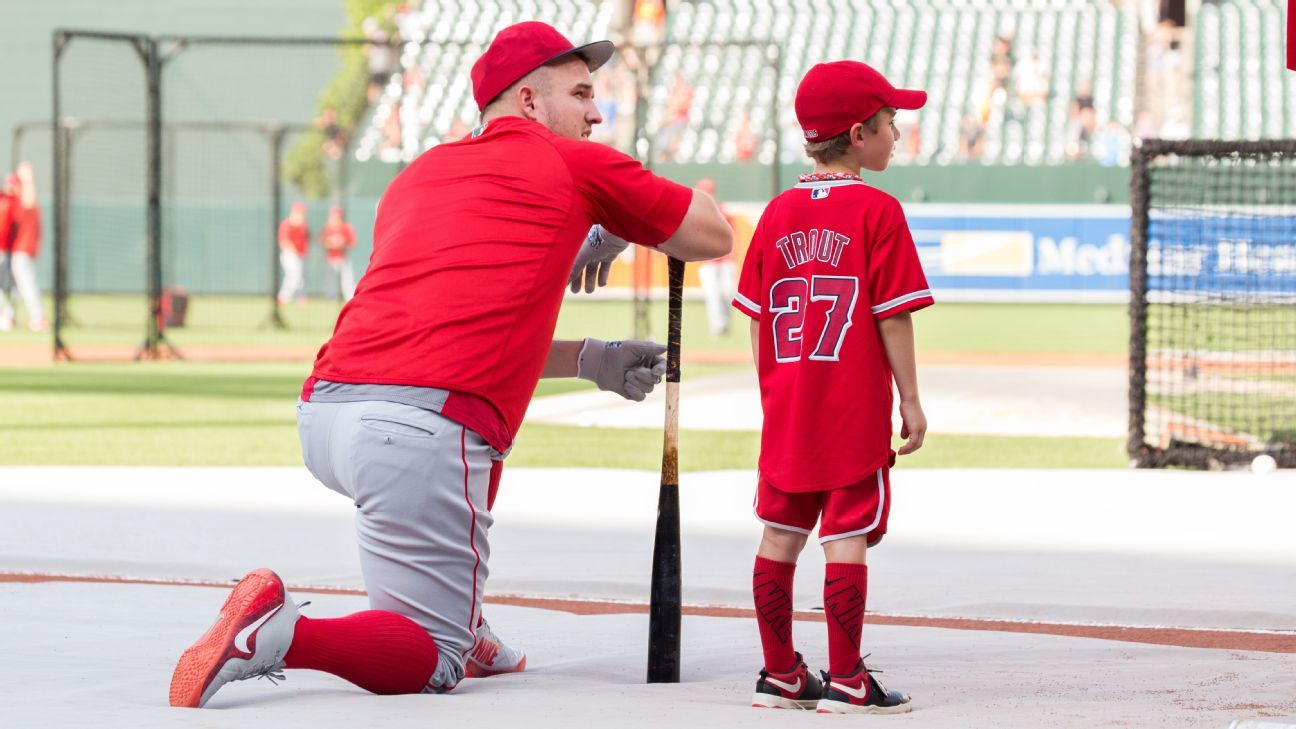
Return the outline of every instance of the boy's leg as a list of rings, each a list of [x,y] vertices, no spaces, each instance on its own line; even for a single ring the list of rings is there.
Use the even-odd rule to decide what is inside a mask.
[[[792,638],[793,592],[796,558],[806,543],[807,535],[766,525],[756,558],[753,573],[753,592],[756,616],[767,670],[781,672],[794,668],[796,661]]]
[[[897,692],[887,691],[864,665],[860,655],[863,622],[868,588],[867,548],[880,542],[886,531],[890,505],[889,472],[885,466],[860,483],[825,493],[820,533],[826,559],[824,603],[829,645],[829,672],[824,674],[823,698],[817,706],[820,713],[904,713],[911,709],[909,697]]]
[[[757,518],[766,524],[753,571],[753,594],[765,665],[757,682],[751,705],[764,708],[815,709],[822,692],[819,680],[808,668],[793,646],[792,627],[795,562],[818,516],[819,494],[788,494],[773,487],[763,480],[759,482],[754,506]]]
[[[826,561],[823,594],[825,615],[828,633],[829,669],[833,675],[847,675],[855,671],[860,661],[860,649],[867,590],[867,567],[866,563],[867,537],[862,535],[823,543]]]

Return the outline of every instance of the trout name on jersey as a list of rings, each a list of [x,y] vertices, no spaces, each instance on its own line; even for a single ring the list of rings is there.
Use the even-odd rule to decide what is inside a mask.
[[[777,240],[774,244],[781,253],[789,270],[813,260],[837,266],[845,246],[850,244],[850,238],[825,228],[794,232]]]

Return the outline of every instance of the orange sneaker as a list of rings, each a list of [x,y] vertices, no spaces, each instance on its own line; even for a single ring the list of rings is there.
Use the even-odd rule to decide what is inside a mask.
[[[288,600],[283,582],[272,570],[262,568],[249,573],[236,585],[220,610],[215,622],[180,658],[173,672],[169,696],[171,706],[197,708],[204,706],[214,693],[228,682],[263,676],[282,679],[283,656],[288,652],[299,615],[295,606]]]
[[[522,649],[501,642],[483,618],[479,622],[476,632],[476,639],[472,648],[466,655],[465,678],[482,678],[505,673],[522,672],[526,666],[526,657]]]

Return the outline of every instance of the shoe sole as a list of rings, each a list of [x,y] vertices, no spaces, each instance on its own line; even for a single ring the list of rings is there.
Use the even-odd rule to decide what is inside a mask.
[[[170,683],[169,700],[172,707],[201,708],[211,696],[206,691],[228,660],[232,658],[249,658],[250,654],[235,647],[234,641],[239,632],[262,617],[281,608],[286,598],[283,583],[273,571],[263,568],[251,572],[236,585],[220,610],[215,622],[194,644],[184,651],[177,664]]]
[[[753,695],[751,707],[758,708],[800,710],[815,710],[819,700],[797,700],[758,692]]]
[[[822,699],[817,703],[816,713],[837,714],[863,714],[886,715],[908,713],[912,711],[912,704],[908,702],[889,707],[873,705],[858,705],[832,700]]]
[[[490,669],[482,667],[474,661],[468,660],[465,670],[465,678],[482,678],[511,673],[517,673],[525,671],[526,665],[526,656],[523,656],[516,666],[508,669]]]

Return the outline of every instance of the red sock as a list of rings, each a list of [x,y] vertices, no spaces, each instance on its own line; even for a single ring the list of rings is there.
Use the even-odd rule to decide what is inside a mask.
[[[291,646],[284,659],[286,668],[319,670],[338,676],[375,694],[409,694],[422,692],[437,666],[439,653],[435,642],[427,632],[407,617],[389,611],[369,610],[334,619],[310,619],[302,616],[297,622]]]
[[[827,563],[825,572],[824,603],[828,633],[829,669],[831,674],[845,676],[853,673],[860,662],[860,646],[867,591],[867,566],[863,564],[847,563]]]
[[[795,563],[779,562],[756,556],[753,576],[753,590],[756,614],[764,656],[766,670],[773,672],[784,672],[792,668],[796,660],[792,639],[793,604],[792,600]]]

